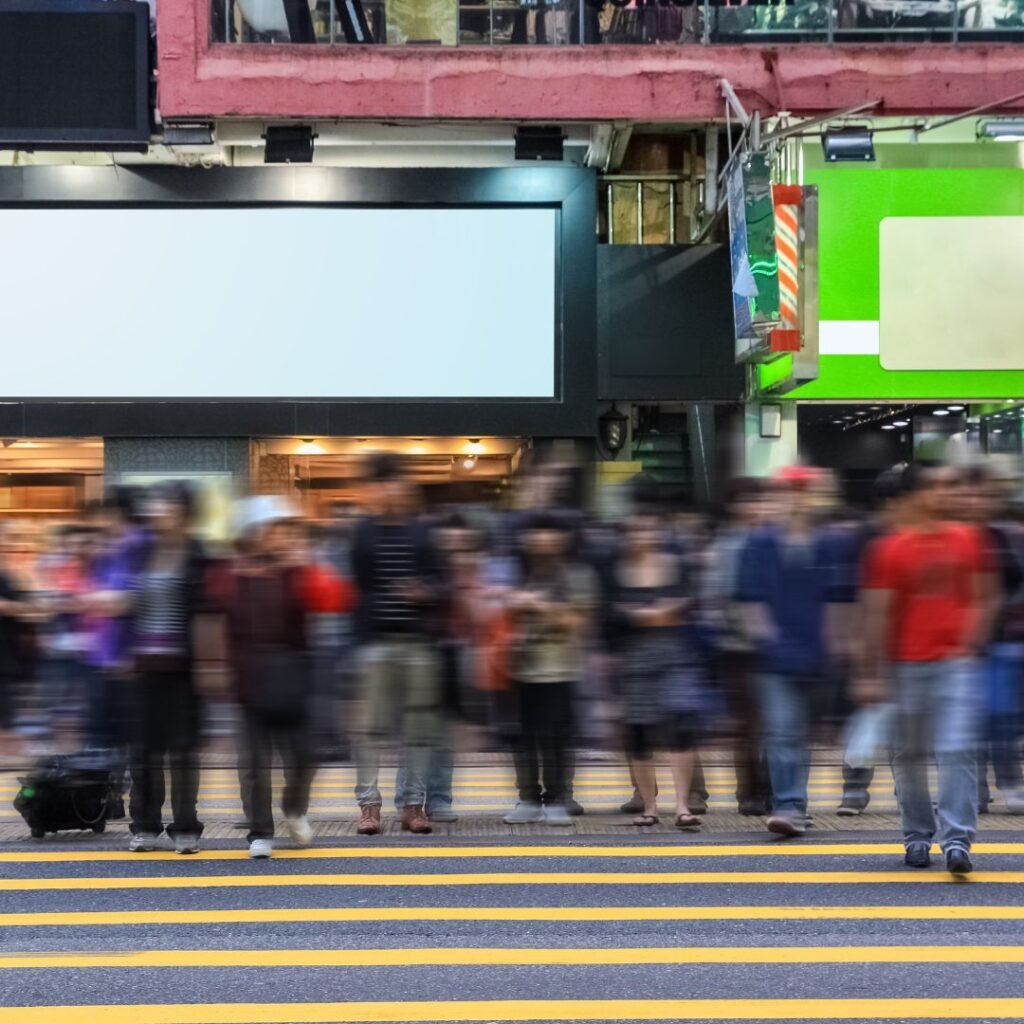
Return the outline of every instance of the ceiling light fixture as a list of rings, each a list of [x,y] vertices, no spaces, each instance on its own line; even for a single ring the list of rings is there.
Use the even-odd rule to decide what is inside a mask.
[[[909,426],[909,421],[905,420],[900,420],[892,422],[894,427],[903,428]]]
[[[1024,118],[995,118],[978,122],[977,135],[979,139],[988,139],[999,142],[1024,142]]]
[[[883,424],[881,428],[883,430],[890,431],[896,429],[894,425],[890,424]]]
[[[964,405],[950,405],[947,407],[950,412],[959,412],[964,411],[965,407]]]
[[[822,145],[826,162],[874,162],[875,154],[871,130],[865,126],[850,126],[830,129],[822,133]]]
[[[296,455],[319,455],[324,454],[324,449],[311,438],[306,438],[301,441],[296,450]]]
[[[935,409],[933,415],[943,417],[950,415],[949,409]]]

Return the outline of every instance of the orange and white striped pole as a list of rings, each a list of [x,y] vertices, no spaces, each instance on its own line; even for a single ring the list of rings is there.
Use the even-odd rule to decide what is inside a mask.
[[[780,328],[772,332],[770,343],[773,352],[799,352],[801,341],[799,307],[799,251],[800,209],[803,200],[802,187],[789,185],[773,185],[773,195],[778,272]]]

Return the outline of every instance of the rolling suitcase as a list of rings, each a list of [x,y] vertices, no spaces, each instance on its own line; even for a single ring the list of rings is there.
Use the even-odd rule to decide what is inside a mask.
[[[20,779],[20,788],[14,800],[14,807],[24,818],[34,838],[42,838],[46,833],[67,830],[91,830],[96,833],[104,832],[107,820],[124,818],[125,768],[116,759],[105,752],[86,751],[71,755],[59,755],[42,760],[25,776]]]

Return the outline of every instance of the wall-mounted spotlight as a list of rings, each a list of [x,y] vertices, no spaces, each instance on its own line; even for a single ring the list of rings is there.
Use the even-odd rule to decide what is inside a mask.
[[[515,129],[515,146],[514,155],[516,160],[562,161],[564,154],[564,131],[560,126],[544,125],[521,125]]]
[[[315,134],[311,125],[275,125],[267,127],[263,137],[265,141],[264,163],[311,163],[313,159]]]
[[[871,129],[864,126],[850,126],[828,129],[822,133],[822,145],[826,162],[874,162],[875,154]]]

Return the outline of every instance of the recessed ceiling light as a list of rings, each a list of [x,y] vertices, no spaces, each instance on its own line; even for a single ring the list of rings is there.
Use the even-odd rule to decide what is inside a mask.
[[[843,425],[844,420],[837,419],[832,421],[833,424],[838,425]]]
[[[909,425],[909,421],[905,420],[901,420],[897,421],[894,421],[893,424],[894,427],[905,427]]]
[[[894,425],[890,424],[885,424],[880,428],[883,430],[890,431],[896,429]]]
[[[963,411],[965,407],[962,405],[950,405],[947,407],[950,412],[958,412]]]
[[[935,416],[948,416],[950,413],[948,409],[937,409],[933,412]]]
[[[991,433],[996,434],[1001,434],[1003,429],[999,428],[995,428],[995,429],[991,431]]]

